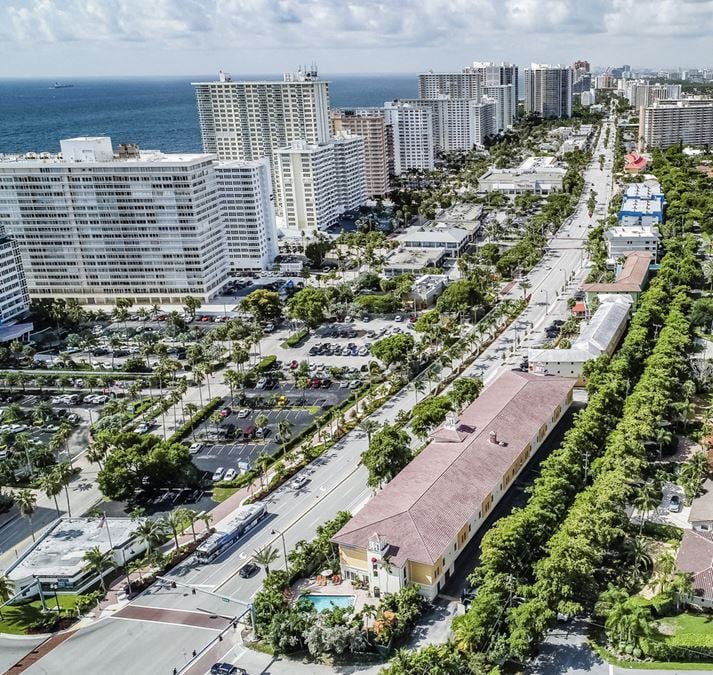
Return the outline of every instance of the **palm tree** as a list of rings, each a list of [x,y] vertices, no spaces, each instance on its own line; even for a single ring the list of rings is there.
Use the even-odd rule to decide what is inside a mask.
[[[256,416],[255,421],[256,426],[261,429],[265,428],[269,421],[267,416],[263,414],[261,414]]]
[[[275,547],[268,545],[255,551],[253,557],[256,563],[264,567],[266,575],[269,575],[270,571],[269,566],[279,558],[279,552]]]
[[[279,421],[277,427],[277,432],[279,437],[282,444],[283,454],[285,453],[286,449],[287,442],[290,438],[292,433],[291,430],[293,425],[289,420],[285,419]]]
[[[255,467],[260,473],[260,478],[261,486],[265,486],[264,480],[267,469],[272,461],[272,458],[264,450],[255,460]]]
[[[659,459],[663,458],[662,457],[662,450],[663,446],[670,444],[673,438],[672,433],[665,427],[660,426],[656,428],[653,440],[657,443],[659,451]]]
[[[681,602],[686,598],[690,598],[693,594],[693,585],[691,573],[677,573],[673,580],[671,588],[676,597],[676,609],[679,610]]]
[[[641,534],[643,527],[648,515],[656,510],[661,500],[661,489],[651,482],[647,482],[640,490],[633,503],[641,513],[639,534]]]
[[[36,508],[36,497],[32,491],[26,488],[20,490],[14,494],[14,500],[18,507],[21,515],[27,518],[31,532],[33,542],[35,541],[35,537],[32,522],[32,516]]]
[[[155,548],[161,543],[165,536],[166,532],[166,527],[163,521],[156,519],[146,519],[136,528],[135,533],[139,541],[147,545],[149,557]]]
[[[527,290],[531,287],[531,283],[526,279],[522,279],[519,283],[519,287],[523,292],[523,299],[525,299],[527,295]]]
[[[184,522],[190,526],[194,542],[196,544],[197,538],[195,529],[195,525],[202,517],[199,513],[194,510],[187,507],[183,507],[178,510],[181,511]]]
[[[199,409],[197,405],[193,403],[189,402],[190,403],[186,403],[184,407],[185,413],[191,421],[191,432],[193,440],[195,441],[195,430],[193,422],[193,418]]]
[[[104,580],[104,570],[109,567],[114,567],[113,551],[109,550],[102,552],[98,546],[94,546],[85,552],[82,559],[86,564],[86,569],[95,571],[99,576],[100,586],[105,593],[107,590]]]
[[[58,504],[57,497],[63,490],[63,485],[56,472],[52,471],[46,471],[41,474],[38,481],[38,486],[45,494],[49,498],[53,498],[55,504],[58,520],[61,516]]]
[[[372,434],[379,430],[382,426],[374,420],[366,419],[359,424],[361,430],[365,432],[367,436],[368,445],[372,444],[371,443]]]
[[[2,605],[12,598],[14,594],[14,582],[4,573],[0,573],[0,620],[3,620],[2,609]]]
[[[172,533],[177,551],[179,547],[178,536],[183,530],[186,523],[186,519],[182,509],[180,508],[169,513],[163,520],[166,527]]]
[[[657,577],[657,584],[659,588],[659,593],[663,593],[667,591],[671,583],[671,576],[676,568],[675,558],[670,551],[665,551],[659,558],[656,565]]]
[[[217,410],[210,414],[210,421],[215,425],[215,429],[216,437],[218,437],[219,431],[220,423],[223,419],[220,411]]]
[[[67,512],[69,517],[72,517],[68,486],[70,481],[74,476],[74,471],[67,461],[65,461],[55,466],[54,471],[56,474],[58,479],[64,487],[67,505]]]
[[[649,636],[652,632],[650,625],[651,614],[647,608],[625,601],[614,606],[607,617],[605,624],[606,631],[610,635],[610,639],[623,649],[627,646],[638,647],[640,638]]]
[[[643,579],[647,571],[650,570],[653,564],[648,545],[645,539],[641,537],[627,540],[625,546],[630,562],[629,576],[633,583],[640,583]]]

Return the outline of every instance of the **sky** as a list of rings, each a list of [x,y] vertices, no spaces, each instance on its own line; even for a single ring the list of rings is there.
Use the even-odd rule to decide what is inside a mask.
[[[474,60],[508,60],[524,66],[532,62],[569,64],[582,58],[599,67],[630,64],[634,67],[668,68],[713,65],[709,39],[713,28],[713,0],[0,0],[0,77],[143,76],[215,73],[221,68],[236,74],[278,73],[314,61],[322,71],[333,73],[376,73],[458,69]]]

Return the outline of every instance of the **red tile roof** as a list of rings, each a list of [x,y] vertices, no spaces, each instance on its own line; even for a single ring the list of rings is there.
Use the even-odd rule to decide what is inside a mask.
[[[713,534],[697,530],[685,530],[678,552],[676,562],[677,567],[680,571],[692,574],[693,588],[693,595],[713,602]]]
[[[615,282],[611,283],[597,283],[585,284],[581,287],[585,292],[594,293],[622,293],[641,292],[648,275],[649,266],[653,260],[653,255],[649,252],[635,251],[627,254],[625,263],[619,276]]]
[[[400,567],[408,560],[433,565],[457,537],[459,531],[477,515],[482,503],[491,492],[499,487],[503,476],[521,452],[536,436],[542,424],[549,422],[556,408],[573,388],[574,380],[556,377],[509,371],[483,390],[479,398],[461,413],[457,436],[443,427],[434,433],[434,440],[332,538],[336,543],[359,548],[367,548],[369,538],[376,532],[385,537],[390,546],[391,562]],[[498,441],[508,444],[504,446],[490,442],[490,432],[495,432]]]
[[[646,168],[648,164],[648,160],[636,152],[632,152],[625,156],[626,164],[624,169],[628,171],[638,171],[642,170]]]

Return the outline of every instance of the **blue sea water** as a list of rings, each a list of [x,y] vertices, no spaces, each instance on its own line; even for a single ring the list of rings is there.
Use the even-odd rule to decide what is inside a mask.
[[[168,152],[193,152],[202,150],[192,81],[214,80],[215,76],[124,79],[74,79],[65,81],[74,85],[70,88],[50,89],[52,82],[38,79],[28,80],[0,80],[0,153],[29,152],[59,152],[59,139],[83,135],[110,135],[114,143],[133,142],[144,148],[155,148]],[[380,106],[385,101],[397,98],[414,98],[417,94],[417,75],[323,75],[330,83],[330,102],[333,107],[366,106]]]

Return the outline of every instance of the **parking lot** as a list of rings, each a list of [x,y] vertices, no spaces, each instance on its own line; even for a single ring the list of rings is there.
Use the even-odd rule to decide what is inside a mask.
[[[284,408],[237,408],[232,406],[229,398],[225,398],[225,405],[232,411],[224,417],[218,429],[223,430],[233,427],[232,438],[222,439],[216,438],[216,424],[206,421],[196,432],[196,436],[203,447],[193,456],[194,465],[202,471],[213,474],[218,467],[238,470],[254,466],[256,458],[262,454],[274,455],[282,446],[278,433],[279,422],[287,421],[290,425],[290,438],[295,438],[309,426],[317,415],[340,403],[353,394],[354,390],[333,385],[328,389],[316,389],[298,390],[291,384],[284,384],[279,389],[268,392],[249,390],[245,393],[251,399],[264,398],[266,393],[276,397],[284,396],[287,401]],[[259,433],[256,421],[257,417],[263,415],[267,418],[265,438],[256,438]]]

